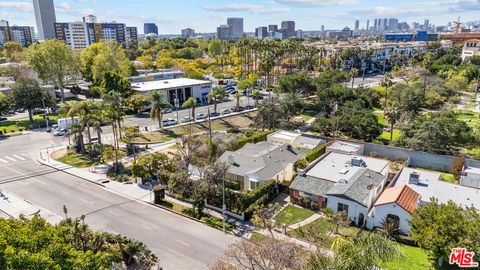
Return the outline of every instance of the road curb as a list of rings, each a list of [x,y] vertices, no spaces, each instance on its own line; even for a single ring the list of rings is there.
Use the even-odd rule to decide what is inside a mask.
[[[197,219],[190,216],[173,210],[167,207],[149,202],[146,202],[138,198],[133,197],[123,194],[111,189],[100,183],[90,180],[86,178],[64,170],[56,167],[44,161],[40,158],[36,159],[41,164],[48,167],[52,168],[67,174],[78,178],[83,180],[97,185],[112,193],[113,193],[125,198],[131,199],[143,204],[156,207],[170,212],[197,222],[202,224],[206,226],[217,230],[223,232],[223,230],[215,227],[209,226],[207,223]],[[235,236],[240,237],[232,232],[226,230],[225,233]],[[73,166],[69,168],[74,168]]]

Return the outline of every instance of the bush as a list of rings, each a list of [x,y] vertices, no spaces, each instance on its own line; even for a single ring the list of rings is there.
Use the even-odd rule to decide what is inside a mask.
[[[240,129],[237,127],[231,127],[227,129],[227,133],[237,134],[240,133]]]
[[[332,209],[328,208],[321,208],[320,211],[322,213],[328,217],[330,217],[334,215],[334,213]]]
[[[402,235],[397,235],[396,237],[395,235],[395,240],[399,243],[404,244],[410,246],[418,246],[418,245],[414,239],[408,236]]]
[[[303,158],[298,160],[294,163],[294,170],[303,169],[305,169],[308,165],[307,159]]]
[[[305,156],[305,160],[309,163],[315,160],[325,153],[326,147],[326,145],[324,144],[319,146],[318,146],[312,150]]]
[[[124,163],[119,162],[117,163],[113,163],[113,165],[107,169],[107,177],[114,179],[121,182],[126,179],[122,176],[127,176],[128,175],[128,171],[123,164]]]
[[[269,130],[261,132],[255,133],[250,136],[248,136],[242,137],[238,139],[230,145],[230,149],[231,151],[235,151],[242,148],[245,144],[250,143],[256,143],[267,140],[267,136],[273,132]]]

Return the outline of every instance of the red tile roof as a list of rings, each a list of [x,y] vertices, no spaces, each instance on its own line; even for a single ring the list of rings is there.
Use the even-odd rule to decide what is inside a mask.
[[[406,185],[402,185],[400,186],[387,188],[381,195],[376,202],[375,205],[376,206],[392,203],[395,203],[410,213],[412,213],[416,210],[418,201],[420,197],[420,195],[412,189]]]

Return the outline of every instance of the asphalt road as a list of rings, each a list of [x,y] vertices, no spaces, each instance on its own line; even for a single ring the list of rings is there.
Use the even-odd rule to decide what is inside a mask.
[[[158,255],[161,266],[165,269],[206,269],[218,259],[224,252],[227,246],[235,240],[234,236],[228,235],[204,225],[162,209],[115,194],[97,185],[67,174],[39,165],[35,160],[40,150],[47,147],[66,143],[66,138],[54,138],[48,133],[40,132],[0,140],[0,188],[23,198],[36,205],[46,209],[58,215],[63,216],[63,205],[67,206],[69,216],[76,217],[86,214],[86,221],[92,228],[120,233],[144,242]]]

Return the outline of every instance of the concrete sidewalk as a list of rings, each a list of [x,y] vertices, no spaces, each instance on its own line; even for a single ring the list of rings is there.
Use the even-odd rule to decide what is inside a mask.
[[[303,220],[295,224],[293,224],[287,227],[287,232],[288,232],[295,229],[302,227],[311,223],[320,218],[322,218],[322,215],[317,213],[314,213],[314,214],[306,219]]]
[[[15,218],[17,218],[21,215],[28,217],[31,217],[37,213],[46,220],[50,223],[56,224],[62,220],[62,217],[58,216],[57,215],[35,205],[9,192],[3,191],[0,190],[0,216]]]

